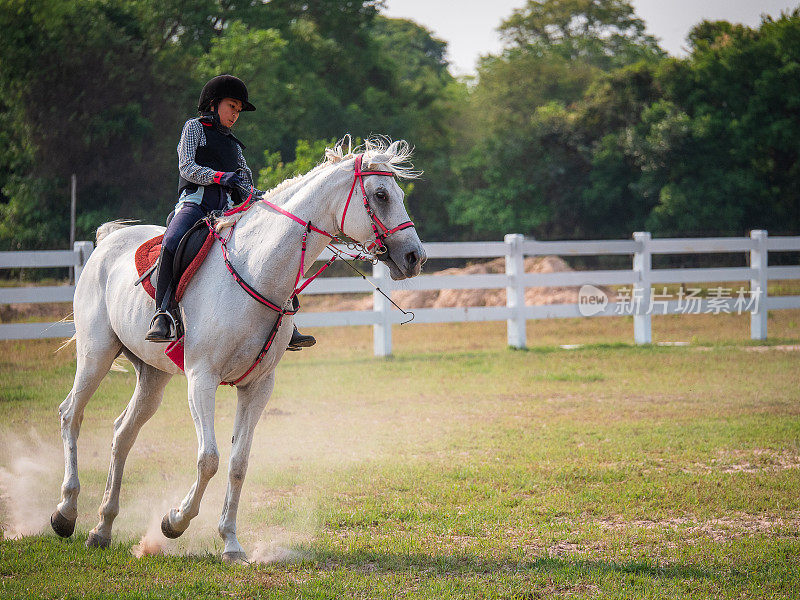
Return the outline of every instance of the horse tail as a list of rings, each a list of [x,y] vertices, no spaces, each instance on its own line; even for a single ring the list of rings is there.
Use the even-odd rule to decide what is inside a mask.
[[[98,227],[96,234],[96,244],[98,244],[106,237],[110,234],[115,231],[131,225],[138,221],[126,219],[121,219],[104,223]]]
[[[62,343],[54,352],[57,353],[64,349],[68,347],[77,340],[77,332],[71,336],[72,337]],[[73,313],[70,314],[61,319],[58,323],[74,323],[73,317]]]
[[[74,335],[70,338],[64,341],[55,351],[56,353],[68,347],[77,340],[77,334],[72,334]]]

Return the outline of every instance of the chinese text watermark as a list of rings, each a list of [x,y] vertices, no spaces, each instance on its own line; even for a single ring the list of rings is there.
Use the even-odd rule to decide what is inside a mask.
[[[650,289],[648,294],[645,288],[622,287],[615,291],[614,304],[610,306],[608,293],[593,285],[587,284],[580,287],[578,295],[578,308],[581,315],[589,317],[604,312],[617,315],[686,314],[741,314],[749,312],[758,312],[759,302],[762,293],[759,288],[751,290],[743,287],[737,289],[720,286],[706,289],[682,287],[671,293],[666,287]]]

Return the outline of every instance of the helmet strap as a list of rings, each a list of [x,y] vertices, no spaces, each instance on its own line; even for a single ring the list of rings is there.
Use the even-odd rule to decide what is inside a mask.
[[[226,127],[221,123],[220,118],[215,105],[212,105],[211,109],[207,111],[203,111],[201,114],[201,118],[205,118],[210,120],[214,127],[220,131],[225,134],[230,134],[230,128]]]

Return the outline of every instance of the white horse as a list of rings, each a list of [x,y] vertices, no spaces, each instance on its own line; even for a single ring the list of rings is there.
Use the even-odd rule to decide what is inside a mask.
[[[365,246],[385,246],[384,256],[394,280],[416,276],[427,257],[403,203],[403,193],[392,175],[408,179],[417,176],[408,163],[410,148],[403,140],[389,145],[378,140],[368,142],[360,156],[344,150],[342,143],[326,151],[326,160],[308,173],[285,182],[264,196],[297,218],[293,219],[264,202],[257,202],[248,210],[223,219],[217,226],[218,231],[234,225],[227,245],[228,257],[244,282],[288,311],[262,361],[250,370],[280,314],[252,299],[226,269],[221,246],[217,241],[185,292],[180,308],[185,330],[185,365],[190,410],[198,437],[197,479],[179,506],[163,517],[162,532],[173,538],[183,533],[197,514],[206,485],[218,469],[219,457],[214,428],[215,392],[221,382],[236,381],[238,400],[228,472],[227,490],[218,530],[224,542],[223,560],[233,561],[247,558],[236,536],[236,516],[255,426],[273,391],[274,371],[287,346],[294,324],[287,304],[294,291],[301,262],[301,245],[305,228],[298,220],[312,223],[304,265],[310,265],[331,240],[315,230],[343,234]],[[117,356],[124,354],[134,365],[138,381],[128,406],[115,421],[110,468],[97,525],[89,534],[87,546],[105,547],[110,544],[113,522],[119,511],[119,495],[125,461],[142,425],[157,411],[167,382],[181,370],[164,354],[165,345],[144,341],[153,309],[153,300],[138,286],[133,254],[140,244],[164,232],[162,227],[147,225],[126,226],[115,222],[99,227],[96,247],[82,273],[73,298],[78,360],[74,385],[59,409],[65,456],[65,472],[60,501],[50,520],[55,532],[66,538],[74,531],[80,485],[77,472],[77,441],[85,407]],[[382,173],[366,173],[379,168]]]

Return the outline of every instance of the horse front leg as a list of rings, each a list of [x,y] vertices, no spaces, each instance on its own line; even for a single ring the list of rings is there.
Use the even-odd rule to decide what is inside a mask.
[[[246,561],[246,555],[236,536],[236,520],[241,492],[248,465],[250,452],[256,425],[271,395],[274,385],[274,373],[267,378],[237,390],[238,403],[233,431],[232,448],[229,465],[227,490],[219,526],[219,532],[224,542],[223,561],[228,562]]]
[[[214,429],[215,395],[220,379],[206,373],[200,374],[194,373],[188,374],[189,384],[189,401],[190,411],[195,424],[198,441],[197,479],[178,508],[173,508],[162,520],[161,528],[164,535],[169,538],[177,538],[187,529],[191,521],[198,513],[201,500],[209,481],[218,470],[219,460],[219,453],[216,442]]]

